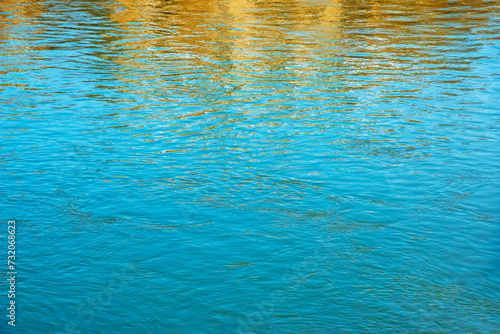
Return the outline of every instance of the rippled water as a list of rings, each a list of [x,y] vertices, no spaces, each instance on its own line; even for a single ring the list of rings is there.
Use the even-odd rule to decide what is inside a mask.
[[[267,0],[36,1],[2,0],[0,7],[0,158],[1,252],[6,259],[7,219],[17,220],[17,327],[7,326],[5,295],[2,299],[0,333],[190,333],[500,333],[500,152],[499,148],[500,44],[500,5],[495,1]],[[7,290],[4,267],[1,290]]]

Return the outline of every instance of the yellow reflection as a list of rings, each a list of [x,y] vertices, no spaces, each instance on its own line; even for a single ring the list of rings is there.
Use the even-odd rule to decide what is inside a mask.
[[[391,90],[385,89],[395,82],[409,82],[417,75],[431,75],[437,71],[453,71],[449,60],[437,53],[435,47],[452,48],[454,43],[467,37],[472,31],[486,25],[488,18],[484,15],[471,15],[479,8],[489,6],[480,0],[458,0],[451,6],[448,0],[423,1],[349,0],[314,1],[310,0],[117,0],[112,1],[94,1],[93,15],[101,15],[96,25],[102,24],[101,39],[93,41],[108,52],[96,51],[96,56],[111,61],[110,70],[117,81],[95,88],[121,91],[121,96],[139,96],[158,101],[157,106],[164,104],[195,107],[184,113],[171,114],[166,110],[164,119],[186,121],[197,118],[210,119],[210,123],[191,129],[183,124],[168,124],[179,129],[162,128],[173,136],[203,136],[207,130],[214,130],[211,138],[228,137],[234,128],[217,130],[229,124],[236,126],[262,116],[260,124],[247,124],[247,128],[262,126],[277,128],[295,120],[302,127],[320,129],[330,126],[322,119],[299,123],[297,119],[287,119],[288,115],[295,117],[302,112],[314,113],[308,106],[297,111],[300,102],[330,100],[331,113],[341,110],[349,114],[340,121],[358,123],[373,132],[377,127],[365,127],[354,115],[353,109],[364,102],[352,94],[356,90],[373,90],[366,99],[368,103],[388,104],[395,100],[406,101],[416,99],[420,89]],[[8,41],[12,36],[10,28],[34,22],[52,8],[46,1],[4,0],[1,4],[3,11],[16,14],[0,14],[0,41]],[[363,115],[371,122],[380,122],[403,117],[401,113],[389,110],[373,110]],[[223,110],[228,110],[236,103],[246,102],[275,113],[266,115],[233,109],[223,115],[214,115]],[[133,131],[134,125],[123,124],[110,127],[122,131]],[[46,46],[33,46],[27,41],[18,50],[29,50]],[[131,138],[154,136],[152,132],[142,134],[132,133]],[[252,102],[263,96],[273,96],[272,100]],[[51,20],[45,20],[39,27],[50,26]],[[132,117],[154,117],[150,115],[128,115]],[[420,120],[407,119],[416,126]],[[460,84],[459,78],[448,84]],[[146,106],[135,106],[134,110],[141,110]],[[296,105],[283,105],[292,100]],[[8,85],[26,85],[20,82]],[[140,138],[147,142],[155,139]],[[336,94],[333,102],[330,93]],[[187,103],[185,97],[193,98]],[[93,98],[104,98],[96,94]],[[463,70],[467,64],[460,64]]]

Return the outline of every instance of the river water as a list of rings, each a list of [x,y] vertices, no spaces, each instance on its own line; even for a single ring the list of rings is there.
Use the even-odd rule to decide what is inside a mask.
[[[2,0],[0,9],[0,207],[2,263],[7,257],[7,220],[16,220],[16,327],[8,326],[6,293],[2,292],[0,333],[238,334],[243,333],[500,333],[500,103],[500,5],[498,1],[261,0],[112,0],[108,1]],[[2,265],[2,291],[7,291],[7,269]]]

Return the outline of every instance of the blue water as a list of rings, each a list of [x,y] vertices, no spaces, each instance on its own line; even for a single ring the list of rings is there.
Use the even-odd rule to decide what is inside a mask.
[[[26,1],[4,0],[0,4],[0,255],[1,264],[0,332],[26,334],[49,333],[191,334],[274,333],[500,333],[500,3],[474,0],[447,1],[197,0]],[[7,324],[7,220],[16,220],[16,327]]]

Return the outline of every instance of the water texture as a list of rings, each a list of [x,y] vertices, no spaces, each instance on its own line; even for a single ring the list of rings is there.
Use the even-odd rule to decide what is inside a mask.
[[[7,325],[7,268],[1,264],[0,333],[196,334],[269,333],[500,333],[500,5],[499,1],[265,0],[111,0],[1,0],[0,5],[0,250],[2,264],[7,256],[7,220],[17,220],[17,261],[16,328]]]

